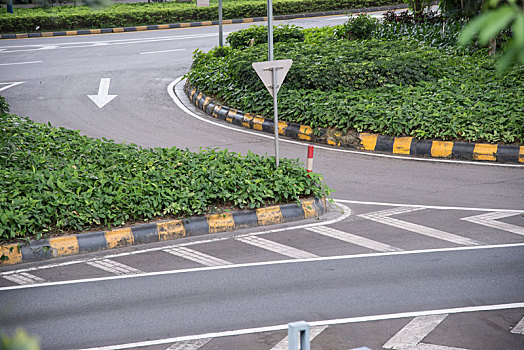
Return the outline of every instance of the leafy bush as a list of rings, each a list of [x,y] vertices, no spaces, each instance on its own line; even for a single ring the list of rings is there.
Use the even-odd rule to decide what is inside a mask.
[[[254,26],[231,33],[227,36],[226,40],[233,49],[243,48],[268,42],[268,35],[267,26],[263,25],[257,25],[259,26]],[[303,28],[293,25],[281,25],[273,27],[273,42],[299,42],[304,41],[304,33],[301,29]]]
[[[377,28],[379,24],[379,20],[363,13],[355,17],[350,17],[346,23],[336,30],[335,34],[337,38],[342,39],[354,40],[355,39],[369,39],[373,31]]]
[[[97,11],[90,10],[87,6],[63,6],[46,9],[39,8],[31,9],[16,9],[15,14],[0,13],[0,33],[36,31],[35,27],[40,27],[40,31],[119,27],[185,22],[217,20],[218,16],[218,0],[212,1],[209,7],[196,7],[194,3],[179,3],[174,1],[161,3],[133,3],[129,4],[119,3]],[[336,10],[374,6],[388,5],[397,2],[394,0],[274,0],[273,5],[274,16],[278,15]],[[223,6],[223,19],[258,17],[267,16],[267,2],[263,0],[225,0]]]
[[[7,114],[9,111],[9,104],[8,104],[3,96],[0,96],[0,115]]]
[[[33,236],[39,237],[42,233],[64,230],[83,230],[91,227],[119,225],[139,220],[146,220],[167,215],[178,216],[196,215],[207,213],[216,206],[230,206],[238,208],[255,208],[261,205],[295,201],[304,196],[328,196],[329,190],[321,181],[320,175],[312,174],[310,178],[305,169],[295,160],[282,159],[278,168],[274,170],[274,157],[263,157],[250,153],[244,156],[226,151],[204,150],[197,153],[171,148],[142,149],[135,145],[117,144],[112,141],[93,139],[81,135],[75,131],[38,124],[14,115],[4,114],[0,119],[0,241]]]

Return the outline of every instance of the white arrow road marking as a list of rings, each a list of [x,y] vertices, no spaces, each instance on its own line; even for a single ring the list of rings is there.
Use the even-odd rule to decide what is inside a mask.
[[[524,316],[520,321],[511,331],[511,333],[518,334],[520,334],[524,335]]]
[[[275,242],[262,238],[254,236],[246,236],[242,237],[238,237],[234,238],[238,241],[245,243],[267,250],[275,252],[282,255],[297,259],[317,258],[318,256],[311,253],[288,246]]]
[[[211,338],[206,338],[204,339],[189,340],[185,341],[177,342],[172,345],[168,348],[165,350],[195,350],[199,349],[213,339]]]
[[[199,263],[206,266],[216,266],[231,265],[231,262],[226,261],[206,254],[186,247],[175,247],[173,248],[165,249],[163,251],[171,254],[177,256]]]
[[[0,83],[0,91],[2,91],[10,88],[23,83],[24,82],[7,82],[5,83]],[[1,86],[4,85],[6,86]]]
[[[382,346],[387,349],[404,350],[404,349],[417,350],[465,350],[460,348],[449,347],[423,343],[420,342],[439,325],[449,314],[440,314],[438,315],[420,316],[415,318],[411,321],[388,341]]]
[[[98,260],[86,262],[89,265],[117,275],[131,275],[145,273],[142,271],[137,269],[115,261],[108,259],[101,259],[103,260]]]
[[[41,278],[26,272],[21,272],[23,273],[19,273],[4,275],[3,278],[12,282],[14,282],[21,285],[33,284],[38,283],[43,283],[47,282],[45,280]]]
[[[483,243],[477,241],[439,230],[424,226],[392,218],[390,216],[398,214],[407,213],[424,209],[420,207],[401,207],[381,211],[358,215],[360,217],[373,221],[424,235],[434,238],[444,240],[458,244],[465,245],[479,245]]]
[[[310,327],[310,341],[311,341],[315,338],[329,326],[317,326],[315,327]],[[288,336],[285,337],[285,338],[278,343],[272,348],[269,350],[288,350],[289,348],[289,343]]]
[[[118,96],[119,95],[109,95],[108,92],[109,92],[110,78],[102,78],[100,82],[98,93],[97,95],[88,95],[89,98],[100,108],[104,107],[104,106]]]
[[[502,230],[521,235],[524,235],[524,227],[497,221],[495,220],[504,218],[522,214],[523,213],[505,212],[495,212],[493,213],[487,213],[469,217],[464,218],[460,219],[463,220],[482,225]]]
[[[393,251],[401,251],[403,250],[380,242],[346,232],[323,226],[314,227],[308,228],[305,229],[325,236],[347,242],[352,244],[361,246],[373,250],[386,252]]]

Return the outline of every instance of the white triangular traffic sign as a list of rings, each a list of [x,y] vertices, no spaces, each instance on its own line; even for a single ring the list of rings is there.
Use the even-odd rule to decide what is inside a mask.
[[[290,59],[283,60],[270,61],[260,62],[256,62],[251,64],[255,70],[265,86],[268,90],[272,97],[273,95],[273,90],[272,73],[273,69],[276,69],[276,88],[277,94],[291,66],[293,61]]]

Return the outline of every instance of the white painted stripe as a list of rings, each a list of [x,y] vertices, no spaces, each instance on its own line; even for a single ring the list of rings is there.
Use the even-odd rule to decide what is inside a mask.
[[[300,259],[316,258],[318,256],[311,253],[301,250],[285,245],[262,238],[255,236],[245,236],[243,237],[236,237],[235,240],[245,243],[267,250],[283,255],[293,258]]]
[[[98,260],[86,262],[89,265],[120,276],[124,275],[143,274],[144,272],[135,268],[126,265],[109,259],[101,259],[103,260]]]
[[[174,52],[180,51],[184,51],[187,49],[172,49],[170,50],[165,50],[155,51],[147,52],[143,52],[139,53],[142,55],[151,54],[163,53]]]
[[[350,216],[351,211],[346,205],[341,204],[337,206],[342,210],[342,215],[334,219],[314,223],[267,230],[242,235],[240,236],[262,235],[267,233],[280,232],[324,225],[334,224],[343,220]],[[122,253],[107,254],[104,258],[114,258],[159,251],[169,248],[177,247],[190,246],[214,242],[223,241],[230,239],[229,237],[213,237],[215,238],[201,240],[193,242],[180,243],[169,246],[165,246],[145,249]],[[4,272],[0,272],[0,276],[11,273],[18,272],[26,272],[59,267],[74,265],[96,260],[99,258],[82,258],[77,260],[73,260],[61,263],[54,263],[27,268],[19,269],[15,271]]]
[[[423,235],[434,238],[447,241],[458,244],[465,245],[478,245],[482,244],[481,242],[446,232],[421,225],[412,223],[389,217],[391,215],[402,213],[405,213],[416,210],[420,210],[422,208],[410,207],[396,209],[376,212],[358,215],[360,217],[383,224],[398,228]],[[397,212],[393,211],[397,209]]]
[[[0,83],[0,85],[5,85],[7,86],[0,87],[0,91],[2,91],[10,88],[23,83],[25,82],[11,82],[9,83]]]
[[[509,309],[524,308],[524,302],[516,303],[492,305],[476,306],[436,310],[432,310],[376,315],[355,317],[309,322],[310,327],[324,326],[385,320],[441,314],[451,314],[471,312],[501,310]],[[288,329],[288,324],[282,324],[280,325],[243,329],[221,332],[208,333],[204,334],[185,336],[141,342],[114,345],[102,347],[81,349],[79,350],[117,350],[159,345],[188,340],[224,337],[257,333],[284,330]]]
[[[34,275],[30,274],[26,272],[21,272],[23,273],[19,273],[4,275],[3,278],[12,282],[14,282],[21,285],[33,284],[38,283],[43,283],[47,282],[43,279]]]
[[[325,330],[329,326],[317,326],[315,327],[310,327],[310,341],[313,341],[319,334]],[[283,339],[273,347],[269,350],[288,350],[289,348],[289,340],[287,335],[284,339]]]
[[[386,206],[407,207],[428,209],[445,210],[455,210],[474,211],[478,211],[501,212],[524,213],[524,209],[513,210],[515,209],[503,209],[481,208],[464,207],[456,206],[433,206],[429,205],[407,204],[393,203],[381,202],[359,201],[354,200],[334,199],[337,204],[343,203],[356,204],[369,205]]]
[[[517,248],[524,247],[524,243],[511,243],[507,244],[478,246],[456,247],[407,251],[360,254],[337,256],[320,257],[304,259],[281,260],[261,262],[238,264],[220,266],[196,268],[161,271],[132,275],[112,276],[95,278],[81,279],[68,281],[48,282],[40,284],[21,286],[16,286],[0,287],[0,291],[52,286],[74,284],[85,283],[142,277],[171,275],[187,273],[202,272],[225,269],[253,267],[267,266],[285,264],[309,263],[310,262],[343,260],[372,258],[390,256],[397,256],[421,254],[427,254],[445,252],[460,252],[472,250],[494,249]]]
[[[497,213],[488,213],[464,218],[460,219],[462,220],[478,224],[497,229],[513,233],[520,235],[524,235],[524,227],[519,226],[503,222],[496,221],[496,220],[517,215],[520,215],[520,213],[506,212],[499,212]]]
[[[511,333],[518,334],[523,334],[524,336],[524,316],[520,321],[511,331]]]
[[[316,145],[314,146],[318,149],[322,149],[328,151],[354,154],[362,156],[385,158],[399,159],[407,161],[430,162],[444,163],[463,164],[482,166],[505,167],[524,167],[524,165],[516,164],[509,164],[490,162],[481,162],[453,160],[449,159],[431,158],[419,158],[407,156],[400,156],[376,153],[371,153],[367,151],[360,151],[338,148],[333,148]],[[186,113],[199,120],[222,128],[256,136],[261,138],[274,139],[274,137],[263,133],[249,131],[243,128],[238,127],[234,127],[207,119],[194,113],[187,108],[175,93],[173,89],[178,83],[182,81],[184,77],[183,76],[178,78],[168,85],[167,89],[170,96],[177,106]],[[308,143],[287,139],[280,139],[280,142],[301,145],[303,146],[308,144]]]
[[[216,266],[231,265],[232,263],[203,253],[195,250],[184,247],[177,247],[173,248],[165,249],[163,251],[170,254],[181,257],[185,259],[189,260],[208,266]]]
[[[449,315],[447,314],[438,314],[440,315],[418,316],[412,320],[388,341],[382,346],[387,349],[401,349],[412,348],[417,345],[430,333]]]
[[[212,338],[203,338],[205,339],[201,339],[189,340],[177,342],[165,350],[197,350],[206,345],[210,340],[211,342]]]
[[[0,63],[0,66],[4,66],[19,65],[32,64],[37,63],[41,63],[44,61],[29,61],[27,62],[22,62],[6,63]]]
[[[329,237],[367,248],[373,250],[385,252],[396,251],[401,251],[403,250],[386,244],[363,237],[346,232],[334,229],[329,227],[319,226],[320,227],[307,228],[307,230]]]

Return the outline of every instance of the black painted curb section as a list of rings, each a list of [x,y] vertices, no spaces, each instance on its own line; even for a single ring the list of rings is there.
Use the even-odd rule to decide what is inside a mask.
[[[218,19],[211,21],[191,22],[155,25],[149,25],[129,27],[123,27],[96,29],[75,30],[65,31],[45,32],[10,34],[0,34],[0,39],[13,39],[32,38],[45,37],[68,36],[95,34],[117,33],[137,31],[160,30],[167,29],[196,27],[218,25]],[[372,7],[359,9],[351,9],[300,14],[282,15],[273,16],[273,20],[284,20],[337,15],[383,11],[402,9],[408,9],[407,4],[397,4],[399,5]],[[234,24],[245,23],[262,22],[267,21],[267,17],[253,17],[251,18],[235,19],[223,20],[223,24]]]
[[[279,121],[278,126],[279,134],[288,137],[301,141],[307,141],[341,147],[404,155],[474,161],[487,161],[503,163],[524,163],[524,146],[516,145],[502,145],[451,141],[419,140],[412,137],[395,137],[366,133],[351,133],[343,134],[339,131],[321,128],[314,130],[309,126]],[[273,134],[275,125],[273,119],[266,119],[262,116],[248,113],[219,104],[210,97],[193,87],[186,81],[184,91],[193,104],[212,117],[243,127]]]
[[[300,200],[298,203],[284,204],[256,209],[222,213],[183,219],[144,224],[107,231],[90,232],[81,234],[32,241],[27,244],[12,244],[0,246],[0,266],[28,262],[39,261],[64,256],[101,251],[109,249],[170,240],[178,238],[210,234],[295,221],[318,217],[328,211],[326,199],[312,198]]]

